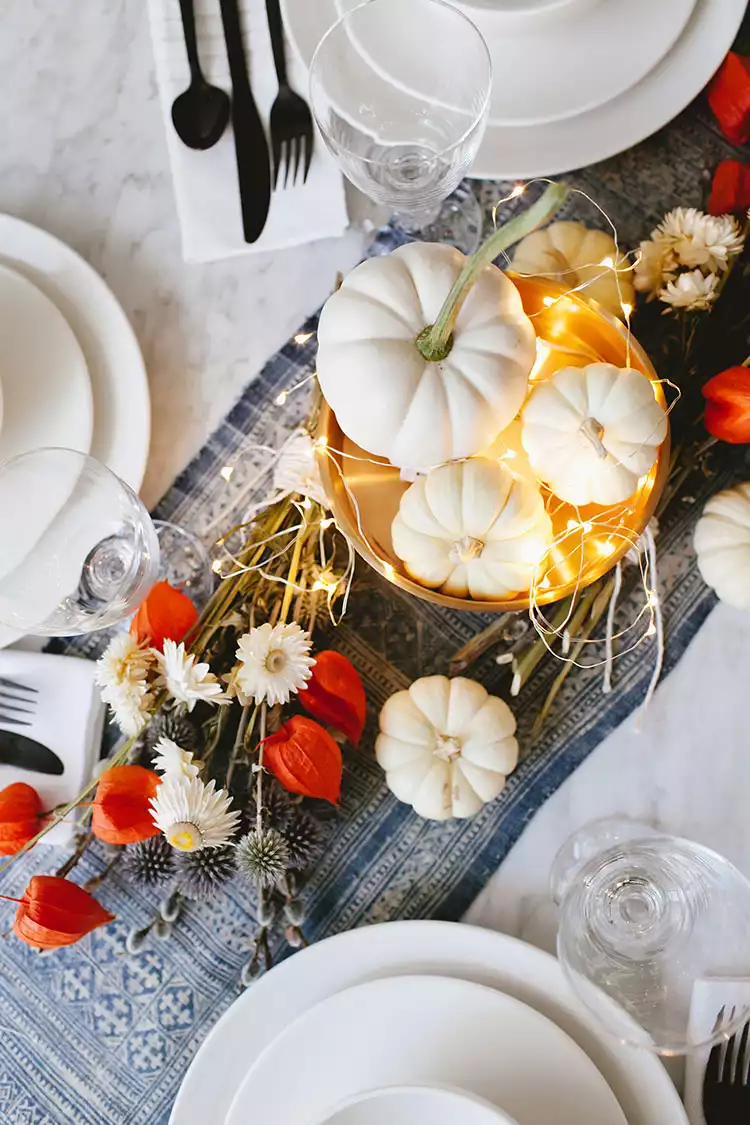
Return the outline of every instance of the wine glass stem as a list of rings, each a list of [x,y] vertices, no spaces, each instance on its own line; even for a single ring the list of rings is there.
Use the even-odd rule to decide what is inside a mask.
[[[407,233],[418,233],[428,226],[435,222],[440,215],[442,204],[438,202],[435,206],[411,210],[399,210],[394,213],[393,218],[397,226]]]

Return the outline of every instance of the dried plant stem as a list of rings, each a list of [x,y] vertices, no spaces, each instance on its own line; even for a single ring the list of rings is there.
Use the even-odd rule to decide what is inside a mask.
[[[601,588],[589,588],[570,624],[570,632],[577,637],[568,659],[558,673],[533,724],[531,736],[536,736],[540,731],[558,694],[580,655],[588,638],[609,605],[616,581],[612,578]]]
[[[93,841],[94,837],[92,832],[87,832],[79,838],[76,849],[60,868],[56,872],[56,877],[65,878],[73,870],[83,857]]]
[[[516,615],[515,613],[506,613],[501,615],[482,631],[474,636],[464,645],[453,654],[449,661],[449,677],[459,676],[478,660],[494,645],[503,639],[503,634],[509,623]]]
[[[120,863],[122,856],[122,850],[113,857],[101,872],[87,880],[82,886],[85,891],[90,892],[94,890],[103,883],[115,867]]]
[[[538,639],[529,646],[517,663],[516,673],[522,686],[526,683],[547,652],[547,648],[542,640]],[[553,631],[562,628],[568,616],[572,601],[572,596],[568,596],[559,605],[551,623]]]

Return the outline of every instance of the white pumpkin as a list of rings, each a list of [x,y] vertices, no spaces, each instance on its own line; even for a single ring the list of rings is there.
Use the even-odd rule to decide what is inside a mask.
[[[750,481],[718,493],[708,500],[695,529],[694,542],[700,572],[705,582],[714,589],[719,599],[738,609],[750,609]]]
[[[445,594],[480,599],[501,599],[529,589],[536,568],[552,539],[552,525],[538,488],[515,476],[504,464],[485,458],[476,458],[439,467],[416,481],[403,495],[392,528],[393,551],[402,559],[409,574],[427,588],[439,587]]]
[[[526,395],[529,374],[535,358],[536,337],[515,285],[497,268],[489,265],[481,272],[458,314],[449,354],[440,362],[426,361],[415,344],[418,334],[434,323],[466,259],[459,251],[446,245],[411,243],[388,255],[367,260],[353,270],[326,303],[319,322],[317,368],[321,388],[345,435],[370,453],[385,457],[400,468],[426,468],[453,459],[473,455],[486,446],[518,413]]]
[[[639,371],[596,362],[582,368],[563,368],[535,387],[525,405],[522,414],[522,441],[532,466],[539,476],[560,499],[576,505],[618,503],[628,498],[635,490],[641,477],[649,471],[668,432],[667,413],[656,399],[651,381]]]
[[[623,317],[622,301],[633,307],[635,300],[634,286],[627,257],[618,255],[614,239],[603,231],[589,229],[581,222],[559,221],[529,235],[518,244],[513,259],[513,269],[521,274],[543,277],[558,281],[567,288],[573,288],[588,282],[578,295],[595,299],[606,309],[618,317]],[[600,264],[606,262],[613,264],[618,260],[619,272],[616,279],[614,270]]]
[[[398,799],[411,805],[420,816],[435,820],[473,816],[487,802],[497,797],[518,760],[518,746],[514,735],[516,727],[514,716],[503,700],[490,694],[479,684],[469,679],[432,676],[416,680],[407,691],[399,691],[388,699],[380,713],[380,731],[375,744],[377,761],[385,771],[387,785]]]

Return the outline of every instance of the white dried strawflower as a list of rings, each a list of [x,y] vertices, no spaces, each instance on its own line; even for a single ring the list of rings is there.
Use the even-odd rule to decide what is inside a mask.
[[[198,701],[216,704],[226,700],[223,689],[207,663],[196,663],[196,655],[185,652],[184,642],[177,645],[174,641],[166,639],[163,646],[163,653],[155,653],[161,675],[156,686],[165,687],[172,698],[185,704],[188,711],[192,711]]]
[[[716,298],[719,279],[717,275],[711,274],[704,276],[698,268],[690,272],[683,272],[673,281],[668,282],[666,287],[658,293],[660,300],[676,310],[695,311],[708,309],[711,304]]]
[[[305,688],[316,660],[310,656],[311,642],[309,634],[296,623],[272,625],[267,623],[253,629],[239,639],[236,656],[239,662],[236,672],[236,686],[246,699],[253,698],[256,705],[265,700],[271,707],[277,703],[287,703],[292,695]]]
[[[155,795],[150,802],[154,823],[171,845],[180,851],[191,852],[205,847],[216,848],[226,846],[237,827],[241,815],[239,811],[230,811],[231,797],[225,789],[216,792],[214,780],[205,785],[199,778],[188,779],[183,777],[167,775],[159,786]]]
[[[169,777],[174,776],[181,776],[190,779],[197,777],[199,772],[199,766],[193,762],[194,754],[182,748],[170,738],[162,736],[156,743],[154,747],[154,754],[153,769]]]
[[[708,273],[723,272],[727,267],[731,258],[735,256],[742,250],[744,239],[737,221],[730,215],[712,216],[693,208],[679,208],[670,211],[652,235],[653,240],[672,251],[680,265],[692,269],[699,268]]]
[[[314,444],[309,434],[301,428],[293,433],[283,447],[274,470],[273,479],[274,488],[284,494],[299,493],[327,508],[327,501],[320,476],[319,466]]]
[[[155,667],[153,652],[128,633],[115,636],[98,661],[95,670],[95,682],[102,688],[101,697],[113,710],[113,719],[127,736],[138,735],[148,722],[154,700],[150,691],[149,675]]]
[[[637,291],[650,293],[653,298],[665,286],[668,281],[673,279],[677,269],[676,259],[668,247],[660,242],[648,241],[640,242],[639,255],[634,267],[634,286]]]

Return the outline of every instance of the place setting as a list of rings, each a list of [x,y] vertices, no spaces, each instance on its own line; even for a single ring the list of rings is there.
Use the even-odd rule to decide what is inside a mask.
[[[662,686],[716,604],[738,630],[750,606],[750,362],[747,327],[750,81],[745,0],[678,0],[664,7],[591,0],[149,0],[143,23],[154,49],[154,106],[165,140],[184,270],[234,286],[247,333],[276,306],[246,302],[244,285],[273,286],[273,257],[357,229],[365,250],[228,409],[152,512],[140,498],[151,434],[149,379],[137,335],[109,285],[71,248],[29,222],[0,214],[0,768],[0,992],[6,1051],[0,1117],[93,1125],[552,1125],[739,1125],[750,1111],[750,860],[673,811],[645,781],[641,815],[580,815],[573,788],[615,728],[632,730],[656,759],[665,747]],[[539,860],[555,954],[531,943],[530,899],[519,886],[519,936],[461,921],[543,806],[570,806],[554,859]],[[221,348],[208,288],[200,294],[200,331]],[[717,716],[711,770],[720,773],[725,742],[738,734]],[[696,765],[685,730],[685,772]]]

